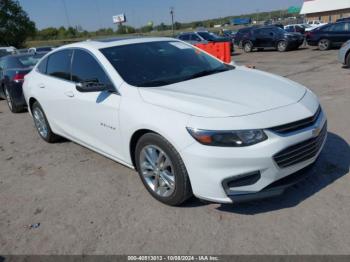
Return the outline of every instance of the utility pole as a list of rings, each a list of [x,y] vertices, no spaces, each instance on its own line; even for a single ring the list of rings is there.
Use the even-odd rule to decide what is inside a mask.
[[[71,28],[71,25],[68,12],[65,0],[62,0],[63,5],[64,9],[67,22],[69,28],[70,26]]]
[[[172,22],[172,32],[173,38],[175,36],[174,31],[174,7],[170,7],[170,11]]]

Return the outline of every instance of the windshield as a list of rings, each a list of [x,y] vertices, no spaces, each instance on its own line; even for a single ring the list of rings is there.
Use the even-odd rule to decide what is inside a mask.
[[[274,29],[280,33],[286,33],[286,31],[285,30],[281,28],[276,26]]]
[[[45,54],[34,54],[36,55],[31,55],[19,56],[18,59],[23,66],[24,67],[33,67],[40,59]]]
[[[213,41],[217,39],[217,37],[213,34],[206,32],[198,32],[198,34],[206,40],[209,41]]]
[[[160,41],[158,42],[153,42],[116,46],[100,50],[126,82],[131,85],[141,87],[149,87],[162,86],[196,78],[233,69],[234,67],[223,63],[200,51],[194,48],[190,45],[175,41]]]

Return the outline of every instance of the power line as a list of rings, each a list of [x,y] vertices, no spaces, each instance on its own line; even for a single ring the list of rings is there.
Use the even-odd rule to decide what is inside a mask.
[[[68,11],[65,0],[62,0],[62,5],[63,3],[66,18],[68,26],[71,27],[71,25],[69,17]]]

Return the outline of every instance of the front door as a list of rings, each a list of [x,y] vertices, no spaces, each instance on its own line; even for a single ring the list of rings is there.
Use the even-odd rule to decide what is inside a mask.
[[[111,85],[113,85],[110,79],[101,65],[97,61],[93,55],[86,51],[81,49],[74,49],[72,65],[72,81],[75,83],[69,91],[71,95],[70,99],[66,100],[65,107],[68,113],[67,120],[70,128],[69,132],[72,138],[87,145],[114,157],[120,158],[121,152],[120,142],[119,111],[119,107],[121,99],[120,95],[116,92],[79,92],[76,88],[76,84],[86,82],[96,82]]]

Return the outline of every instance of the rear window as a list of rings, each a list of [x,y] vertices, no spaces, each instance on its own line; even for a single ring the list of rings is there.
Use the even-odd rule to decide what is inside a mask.
[[[43,55],[37,54],[39,55],[32,55],[22,56],[18,57],[18,59],[23,66],[24,67],[32,67],[36,65],[39,60],[40,60]]]
[[[71,76],[71,72],[70,71],[71,64],[72,50],[64,50],[53,53],[48,59],[47,70],[46,70],[48,75],[67,80],[70,80]]]
[[[47,57],[41,61],[37,68],[38,71],[43,74],[46,74],[47,62],[48,58],[47,60]]]

